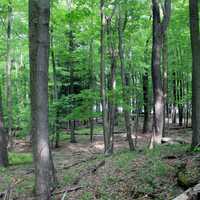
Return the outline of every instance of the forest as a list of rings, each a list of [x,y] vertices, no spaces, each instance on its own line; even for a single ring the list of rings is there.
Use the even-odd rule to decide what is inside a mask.
[[[189,200],[200,200],[200,43],[199,0],[11,0],[0,0],[0,200]]]

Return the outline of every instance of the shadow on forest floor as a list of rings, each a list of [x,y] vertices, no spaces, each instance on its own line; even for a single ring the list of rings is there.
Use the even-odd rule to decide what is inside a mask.
[[[191,180],[186,179],[191,176],[195,181],[199,176],[199,170],[193,170],[198,168],[200,163],[199,160],[198,152],[190,152],[190,145],[182,145],[178,144],[174,145],[161,145],[152,150],[148,150],[147,146],[149,142],[150,134],[144,135],[140,133],[138,136],[137,150],[134,152],[129,152],[125,134],[119,134],[115,136],[115,153],[109,157],[103,156],[103,137],[100,135],[96,136],[93,144],[89,143],[89,136],[78,136],[76,144],[71,144],[67,141],[62,141],[60,148],[53,151],[54,162],[56,167],[57,175],[59,183],[59,187],[53,193],[52,199],[61,199],[65,193],[67,200],[91,200],[95,199],[106,200],[129,200],[136,199],[140,200],[163,199],[172,199],[188,187],[187,181],[192,185]],[[26,200],[31,199],[34,182],[33,167],[30,163],[31,156],[28,152],[31,150],[29,145],[21,139],[16,141],[15,155],[24,155],[25,162],[22,162],[21,165],[13,165],[6,169],[0,168],[0,192],[6,191],[8,187],[12,188],[11,199],[15,199]],[[175,138],[181,138],[189,143],[191,136],[191,130],[187,129],[180,129],[174,128],[167,131],[167,136]],[[192,169],[195,174],[191,174],[188,169]]]

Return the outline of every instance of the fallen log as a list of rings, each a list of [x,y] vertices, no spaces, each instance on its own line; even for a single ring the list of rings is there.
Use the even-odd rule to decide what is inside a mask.
[[[195,186],[190,188],[174,199],[172,200],[199,200],[200,198],[200,183]]]
[[[177,138],[177,139],[166,137],[165,137],[161,139],[162,144],[189,144],[189,142],[187,142],[181,139]]]

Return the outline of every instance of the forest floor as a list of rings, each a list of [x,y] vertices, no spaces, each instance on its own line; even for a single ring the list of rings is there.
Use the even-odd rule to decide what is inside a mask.
[[[200,170],[199,172],[200,161],[199,148],[195,152],[190,150],[191,129],[178,129],[174,128],[169,130],[167,136],[175,138],[180,138],[189,144],[164,144],[159,146],[152,150],[147,148],[149,142],[150,134],[138,134],[137,150],[133,152],[128,151],[128,144],[126,140],[125,134],[119,134],[115,136],[115,153],[109,157],[103,156],[103,138],[100,134],[96,136],[92,145],[89,141],[89,136],[83,135],[79,135],[77,138],[78,143],[72,144],[67,140],[63,139],[59,148],[53,151],[54,162],[55,164],[59,186],[53,193],[52,199],[65,200],[93,200],[97,199],[104,200],[131,200],[135,199],[142,200],[168,200],[172,199],[189,187],[197,183],[200,179]],[[25,200],[34,199],[33,194],[33,189],[34,181],[31,151],[30,145],[24,140],[15,140],[15,152],[10,153],[10,161],[11,165],[8,169],[0,168],[0,199],[5,199],[5,194],[10,195],[10,200]]]

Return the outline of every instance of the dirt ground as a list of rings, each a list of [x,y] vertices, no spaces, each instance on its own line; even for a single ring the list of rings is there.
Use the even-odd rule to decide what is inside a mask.
[[[185,147],[180,147],[184,149],[180,151],[171,147],[163,147],[163,152],[159,153],[150,153],[146,150],[150,140],[151,134],[145,134],[139,133],[137,136],[137,152],[133,153],[128,151],[128,144],[126,140],[126,134],[119,134],[115,135],[114,155],[106,158],[103,154],[104,147],[103,142],[103,137],[100,135],[95,136],[93,144],[89,143],[89,136],[77,136],[78,143],[72,144],[67,141],[62,141],[59,148],[53,150],[53,155],[56,172],[59,185],[57,189],[53,191],[52,199],[57,199],[62,200],[66,199],[71,200],[88,200],[93,199],[110,200],[153,199],[173,199],[177,194],[181,193],[184,189],[177,186],[177,177],[174,169],[178,162],[185,159],[189,161],[193,159],[194,155],[189,155],[185,154]],[[11,199],[29,200],[34,198],[32,194],[32,190],[34,183],[33,168],[32,164],[25,164],[27,165],[10,166],[3,176],[1,171],[0,184],[0,200],[4,193],[9,193]],[[171,127],[167,132],[166,137],[179,138],[190,144],[191,130],[187,129],[180,129],[176,127]],[[15,151],[19,153],[24,153],[31,152],[30,145],[23,140],[16,140]],[[167,159],[161,162],[161,157],[166,156]],[[158,170],[161,174],[156,174]],[[151,173],[154,174],[151,178]],[[162,166],[164,164],[168,167]]]

